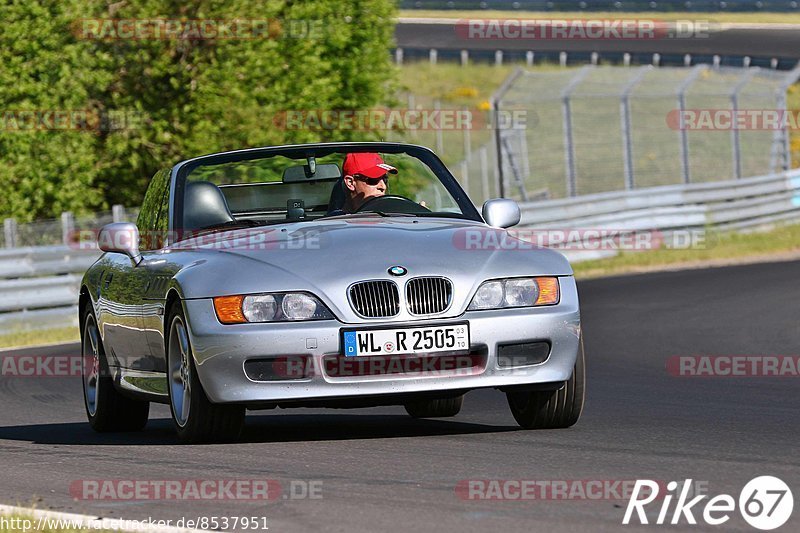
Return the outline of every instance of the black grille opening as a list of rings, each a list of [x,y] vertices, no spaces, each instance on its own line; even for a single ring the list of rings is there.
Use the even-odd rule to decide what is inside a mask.
[[[540,364],[548,359],[550,351],[550,343],[541,341],[543,342],[534,342],[500,345],[497,350],[497,359],[499,367],[513,367]]]
[[[452,296],[452,285],[449,279],[437,277],[423,277],[409,280],[406,289],[406,295],[407,305],[409,313],[416,315],[426,315],[440,313],[447,309],[450,304]]]
[[[313,374],[313,363],[311,357],[304,355],[290,355],[286,356],[274,356],[248,360],[244,364],[244,370],[248,378],[254,381],[280,381],[302,379],[310,378]]]
[[[399,294],[397,286],[393,281],[369,281],[355,284],[350,288],[350,298],[351,304],[357,313],[362,316],[371,318],[384,317],[391,317],[399,314]]]

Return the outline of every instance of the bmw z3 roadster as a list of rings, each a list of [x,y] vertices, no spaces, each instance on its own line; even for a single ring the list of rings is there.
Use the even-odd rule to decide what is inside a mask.
[[[487,387],[505,393],[513,416],[523,428],[564,428],[576,423],[583,409],[585,376],[577,290],[570,264],[561,254],[516,238],[508,229],[520,222],[520,208],[510,199],[488,200],[480,213],[439,158],[425,147],[393,143],[328,143],[247,149],[198,157],[158,171],[149,184],[136,222],[105,225],[96,236],[103,255],[88,269],[81,283],[79,307],[84,362],[83,384],[86,413],[96,431],[135,431],[146,426],[150,401],[168,404],[181,442],[234,440],[242,433],[247,409],[403,405],[411,417],[451,417],[459,413],[466,392]]]

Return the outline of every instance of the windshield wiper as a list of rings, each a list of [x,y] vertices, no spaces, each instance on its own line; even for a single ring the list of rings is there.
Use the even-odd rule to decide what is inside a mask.
[[[233,220],[225,222],[211,225],[194,230],[196,232],[209,232],[239,228],[260,226],[264,225],[262,222],[254,220]]]
[[[346,213],[339,215],[328,216],[319,218],[334,219],[341,218],[343,217],[360,218],[375,216],[376,215],[382,217],[414,217],[419,216],[415,214],[405,213],[386,212],[380,211],[364,211],[366,212],[354,213]]]

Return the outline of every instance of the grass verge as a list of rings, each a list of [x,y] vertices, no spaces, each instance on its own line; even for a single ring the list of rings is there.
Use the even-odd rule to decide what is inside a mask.
[[[553,11],[549,12],[498,10],[401,10],[399,17],[404,18],[451,18],[460,19],[464,18],[487,19],[560,19],[564,20],[583,19],[617,19],[621,18],[650,19],[665,21],[692,20],[696,21],[700,20],[721,23],[763,23],[800,24],[800,13],[789,12],[783,13],[760,13],[738,12],[727,13],[713,12],[654,12],[650,11],[636,12],[568,12]]]
[[[796,256],[800,260],[800,224],[781,225],[769,231],[749,233],[725,233],[706,231],[705,248],[676,250],[672,249],[661,249],[649,251],[623,252],[617,256],[609,258],[575,263],[573,267],[577,278],[582,279],[649,271],[690,268],[754,262],[766,262],[792,258]]]
[[[51,344],[65,342],[77,342],[80,338],[80,334],[77,327],[66,327],[62,328],[46,329],[41,330],[21,331],[0,334],[0,348],[6,348],[32,346]]]

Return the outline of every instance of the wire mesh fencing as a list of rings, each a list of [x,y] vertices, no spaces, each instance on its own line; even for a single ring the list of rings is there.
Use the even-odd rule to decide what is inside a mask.
[[[494,97],[494,113],[522,112],[526,117],[525,126],[498,130],[492,151],[500,150],[497,191],[518,200],[566,197],[663,185],[714,182],[774,173],[791,167],[789,130],[796,128],[797,110],[786,110],[786,91],[800,76],[800,67],[788,72],[756,68],[737,68],[700,65],[691,68],[651,67],[601,67],[588,65],[581,68],[558,71],[516,71]],[[474,159],[465,160],[470,173],[476,166]]]
[[[15,248],[33,246],[68,245],[73,244],[81,232],[89,232],[83,234],[82,239],[97,232],[101,227],[112,222],[120,222],[124,221],[135,222],[137,218],[139,209],[126,209],[122,206],[115,205],[112,210],[76,216],[69,212],[63,212],[60,218],[38,220],[30,223],[18,223],[14,218],[6,218],[3,222],[3,231],[0,237],[0,248]]]

